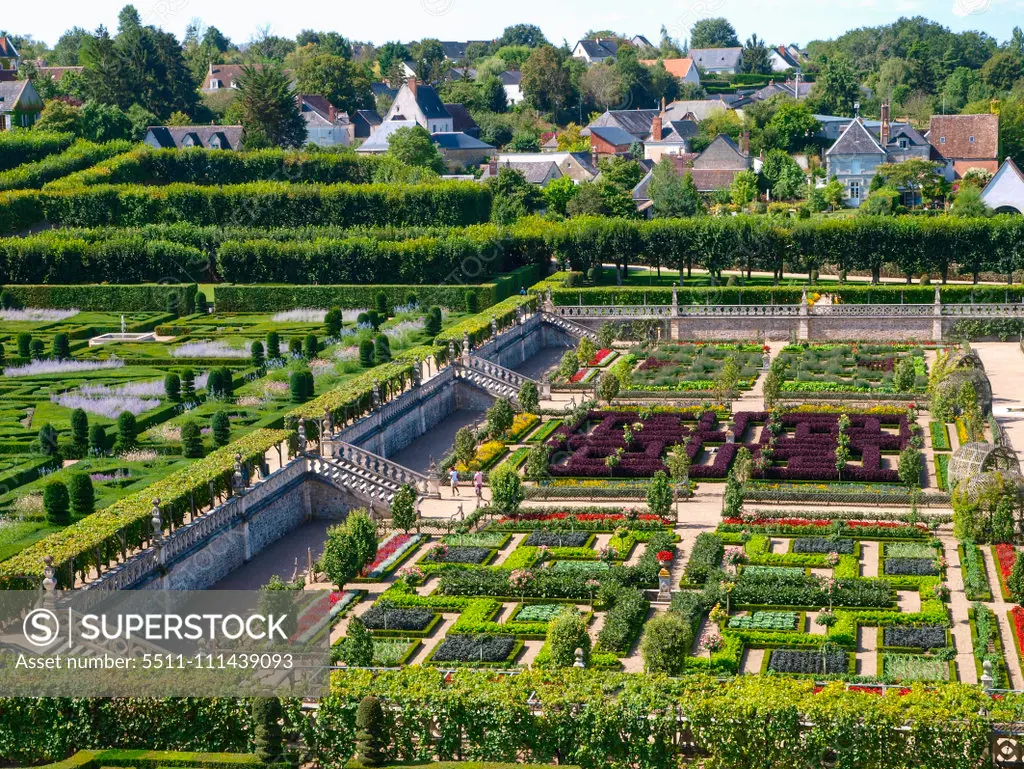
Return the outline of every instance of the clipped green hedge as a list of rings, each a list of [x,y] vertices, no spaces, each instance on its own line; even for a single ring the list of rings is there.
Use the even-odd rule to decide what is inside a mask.
[[[520,307],[533,311],[537,310],[538,302],[536,295],[521,296],[517,295],[509,298],[447,329],[437,336],[435,340],[436,345],[445,346],[451,340],[459,351],[467,333],[471,343],[476,345],[490,338],[492,334],[492,318],[500,329],[509,326],[516,318]]]
[[[33,163],[26,163],[0,174],[0,190],[40,188],[45,184],[106,159],[131,147],[131,143],[119,140],[101,144],[78,140],[62,153],[48,156]]]
[[[194,309],[194,301],[198,286],[194,283],[172,284],[150,284],[131,285],[5,285],[2,289],[12,293],[19,304],[26,307],[61,309],[77,308],[84,311],[119,312],[162,312],[166,310],[171,297],[181,302],[182,314],[190,314]]]
[[[173,522],[181,524],[192,504],[201,507],[211,503],[213,493],[221,493],[229,488],[237,453],[241,454],[243,463],[250,466],[262,460],[267,451],[289,438],[291,431],[260,429],[127,497],[39,541],[0,564],[0,589],[32,589],[43,576],[43,556],[52,555],[56,567],[59,587],[64,588],[72,584],[76,573],[100,563],[104,565],[127,549],[133,549],[148,541],[153,498],[160,498],[167,528]]]
[[[103,185],[76,188],[10,192],[0,195],[0,232],[19,232],[44,222],[56,226],[90,227],[110,225],[135,227],[154,222],[190,222],[203,225],[240,225],[258,227],[290,227],[329,224],[344,226],[408,225],[465,226],[490,220],[490,189],[472,182],[448,182],[414,185],[345,184],[325,185],[290,184],[285,182],[260,182],[219,187],[173,184],[162,187]]]
[[[201,148],[175,149],[156,149],[144,146],[130,151],[128,146],[116,156],[71,176],[52,186],[67,188],[105,184],[132,184],[165,185],[177,183],[204,185],[238,184],[261,181],[281,181],[312,184],[369,183],[382,159],[376,156],[364,156],[353,153],[312,153],[271,149],[249,152],[226,152]]]
[[[24,131],[19,129],[0,134],[0,171],[6,171],[24,164],[33,163],[53,154],[64,152],[75,140],[74,134],[51,132],[38,130]]]

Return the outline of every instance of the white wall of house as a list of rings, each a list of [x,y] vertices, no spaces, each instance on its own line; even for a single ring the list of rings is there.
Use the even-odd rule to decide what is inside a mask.
[[[520,85],[514,84],[505,84],[504,88],[509,106],[513,106],[523,101],[523,94]]]

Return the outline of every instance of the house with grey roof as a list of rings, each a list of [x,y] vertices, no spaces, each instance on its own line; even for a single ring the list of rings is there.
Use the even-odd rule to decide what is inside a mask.
[[[240,150],[243,137],[243,129],[241,125],[231,126],[205,125],[203,126],[150,126],[143,141],[149,146],[160,149],[179,149],[197,147],[209,149]]]
[[[608,110],[593,121],[581,131],[581,136],[590,136],[592,129],[600,127],[616,127],[630,134],[637,141],[645,141],[651,136],[652,122],[661,112],[657,109],[639,109],[635,110]]]
[[[727,135],[720,134],[711,143],[692,163],[690,171],[699,192],[711,192],[728,189],[731,185],[737,174],[751,169],[751,158],[749,154],[749,136],[745,133],[739,145]]]
[[[391,135],[403,128],[413,128],[420,124],[412,120],[391,120],[382,122],[373,132],[355,151],[361,154],[382,154],[387,152],[390,147],[389,140]]]
[[[383,119],[384,124],[393,121],[412,121],[421,126],[431,133],[454,131],[453,119],[433,87],[419,83],[416,78],[410,78],[400,89],[390,109]]]
[[[698,123],[692,118],[664,123],[663,117],[657,116],[652,123],[652,133],[650,139],[644,142],[645,158],[656,163],[665,155],[680,155],[689,153],[691,149],[692,139],[698,135],[699,131]]]
[[[523,100],[523,94],[521,89],[521,85],[523,77],[522,72],[509,70],[501,72],[498,76],[501,79],[509,106],[513,106],[519,103]]]
[[[301,115],[306,123],[307,133],[307,143],[325,147],[351,145],[355,138],[355,128],[347,113],[338,111],[325,97],[319,95],[301,94],[297,98]]]
[[[739,71],[742,58],[742,47],[737,47],[724,48],[690,49],[689,54],[701,71],[711,73],[734,74]]]
[[[17,80],[21,57],[10,38],[6,36],[0,36],[0,81],[12,81]]]
[[[495,157],[490,162],[481,177],[481,181],[497,176],[501,169],[510,169],[522,173],[526,181],[543,188],[563,175],[557,163],[553,160],[517,161],[508,160],[502,161]]]
[[[453,131],[465,133],[471,137],[479,139],[481,131],[479,126],[473,118],[468,109],[463,104],[451,103],[444,103],[446,109],[452,117],[453,123]]]
[[[1007,157],[1003,164],[982,192],[982,202],[996,213],[1009,213],[1024,214],[1024,175],[1011,158]]]
[[[686,119],[689,114],[698,121],[705,120],[714,113],[726,111],[735,111],[741,116],[741,110],[735,108],[721,96],[716,97],[702,100],[684,100],[671,103],[662,111],[664,119],[669,122]]]
[[[554,151],[553,152],[515,153],[500,153],[496,155],[497,162],[503,167],[507,164],[517,165],[538,164],[546,168],[548,164],[555,163],[561,176],[567,176],[577,183],[594,180],[599,172],[594,159],[590,152],[579,152],[575,153]]]
[[[438,132],[430,136],[444,159],[446,164],[450,170],[478,166],[486,160],[493,154],[495,147],[486,143],[463,132]]]
[[[792,51],[795,46],[777,46],[769,49],[769,62],[773,72],[784,72],[789,71],[800,72],[802,67],[800,58]]]
[[[359,139],[363,139],[367,138],[381,125],[382,121],[376,110],[358,110],[350,117],[354,127],[354,138]]]
[[[614,59],[618,51],[618,43],[614,39],[604,38],[579,40],[571,52],[573,57],[584,61],[589,64],[600,63],[610,59]]]
[[[12,81],[0,81],[0,131],[5,131],[16,127],[27,128],[32,126],[40,117],[43,107],[42,99],[30,81],[26,80],[16,80]]]

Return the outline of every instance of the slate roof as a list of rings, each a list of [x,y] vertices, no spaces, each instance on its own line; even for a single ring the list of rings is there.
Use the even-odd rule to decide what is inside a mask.
[[[876,154],[884,155],[886,153],[871,133],[860,120],[853,120],[827,152],[826,155],[836,154],[841,155]]]
[[[371,90],[375,98],[383,95],[390,96],[392,99],[397,96],[398,90],[390,87],[387,83],[380,82],[371,83]]]
[[[507,168],[521,172],[527,181],[533,184],[541,184],[550,177],[559,179],[562,175],[557,163],[553,161],[537,161],[533,162],[511,161],[499,162],[499,170]]]
[[[627,146],[637,141],[637,137],[617,126],[591,126],[591,134],[614,146]]]
[[[974,115],[932,115],[929,136],[930,143],[948,159],[993,159],[998,157],[999,115],[976,114]],[[973,135],[975,142],[969,141]]]
[[[617,54],[618,46],[614,40],[601,40],[587,39],[578,41],[578,44],[591,59],[601,59],[615,56]]]
[[[680,120],[670,122],[663,127],[663,141],[674,143],[679,143],[693,138],[699,134],[699,126],[694,120]]]
[[[444,119],[450,117],[436,90],[431,86],[421,84],[417,85],[416,96],[417,103],[424,115],[426,119]]]
[[[795,80],[787,80],[783,82],[773,82],[768,85],[756,90],[749,94],[749,98],[754,101],[763,101],[780,94],[793,98],[797,98],[797,85]],[[799,84],[799,97],[802,98],[809,96],[814,84],[802,81]]]
[[[0,58],[20,58],[20,56],[13,44],[7,36],[2,36],[0,39]]]
[[[728,189],[732,184],[738,171],[734,170],[706,170],[694,169],[690,172],[699,192],[708,192],[718,190]]]
[[[470,79],[475,80],[477,76],[477,71],[475,68],[449,68],[448,75],[449,79],[456,80]]]
[[[200,126],[149,126],[148,131],[162,148],[181,148],[186,138],[191,136],[195,146],[207,148],[211,146],[210,142],[215,137],[220,137],[220,149],[239,149],[242,141],[243,129],[240,125],[233,126],[204,125]]]
[[[666,107],[663,118],[668,122],[684,119],[688,113],[692,113],[694,118],[702,121],[715,112],[732,109],[730,105],[720,97],[716,99],[676,101]]]
[[[650,200],[649,188],[653,175],[653,171],[647,173],[632,191],[632,197],[634,201],[641,202]]]
[[[480,140],[462,132],[439,132],[431,134],[431,138],[440,148],[449,150],[486,149],[494,149],[494,147]]]
[[[418,125],[416,121],[408,120],[391,120],[386,122],[381,123],[371,135],[357,150],[357,152],[386,152],[389,148],[389,136],[401,128],[412,128]]]
[[[468,42],[444,41],[440,42],[445,58],[454,61],[465,58]]]
[[[480,132],[480,128],[464,104],[450,104],[446,103],[444,107],[451,116],[453,120],[453,130],[457,132],[463,132],[479,139]]]
[[[372,126],[379,126],[382,122],[382,120],[378,113],[374,110],[357,110],[356,115],[367,123]]]
[[[504,85],[520,85],[523,77],[522,72],[507,70],[502,72],[498,76]]]
[[[738,68],[742,55],[742,47],[725,48],[690,49],[689,53],[690,57],[699,67],[705,69]]]
[[[928,140],[919,132],[911,126],[906,124],[898,124],[892,123],[890,129],[890,142],[894,141],[902,136],[908,139],[913,145],[924,146],[929,144]],[[880,136],[880,125],[877,130],[872,130],[873,134]]]
[[[746,170],[749,166],[749,160],[740,150],[737,144],[727,135],[719,134],[696,160],[694,164],[694,170],[711,171],[722,171],[726,170],[733,171]]]
[[[334,113],[334,122],[346,124],[350,122],[347,113],[339,111],[331,105],[327,98],[320,95],[308,94],[299,95],[300,110],[307,122],[313,122],[318,118],[324,122],[331,123],[331,114]]]
[[[29,96],[26,100],[30,105],[32,101],[39,98],[29,80],[16,80],[14,81],[0,81],[0,113],[6,113],[13,112],[22,100],[23,96]],[[38,108],[42,109],[42,104],[39,100]]]
[[[212,90],[211,82],[215,80],[220,82],[220,88],[229,88],[232,81],[237,82],[243,74],[243,69],[244,65],[222,64],[212,64],[206,73],[202,87],[203,90]],[[253,65],[258,68],[261,65]]]
[[[778,46],[771,50],[780,57],[786,64],[795,69],[801,66],[799,62],[787,48],[786,46]]]
[[[620,128],[633,136],[635,140],[644,140],[650,136],[653,119],[661,113],[656,109],[641,109],[639,110],[621,110],[607,111],[596,119],[588,126],[582,130],[581,135],[589,136],[593,127],[614,126]]]

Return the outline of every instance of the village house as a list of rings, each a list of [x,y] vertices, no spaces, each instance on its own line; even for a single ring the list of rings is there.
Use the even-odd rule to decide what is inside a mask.
[[[660,115],[652,121],[652,131],[650,139],[644,142],[645,159],[656,163],[665,155],[682,155],[690,152],[692,140],[699,132],[699,125],[692,115],[686,119],[665,123]]]
[[[801,58],[798,54],[794,52],[795,46],[777,46],[769,49],[769,62],[773,72],[785,72],[791,70],[798,73],[801,72]]]
[[[576,183],[594,180],[599,172],[592,154],[585,152],[572,153],[568,152],[540,152],[538,153],[499,153],[492,157],[491,166],[485,168],[482,179],[490,178],[492,166],[497,163],[500,168],[510,167],[523,172],[527,179],[539,184],[546,184],[552,180],[549,176],[552,172],[550,165],[554,164],[558,172],[556,178],[563,176],[569,177]]]
[[[355,128],[346,112],[339,112],[324,96],[303,94],[297,97],[300,112],[306,124],[307,132],[307,142],[319,146],[327,147],[336,146],[350,146],[355,138]]]
[[[588,64],[602,63],[607,60],[616,58],[618,48],[618,44],[614,39],[604,38],[581,40],[574,46],[572,53],[573,57],[584,61]]]
[[[17,79],[21,58],[19,53],[8,36],[0,36],[0,81],[13,81]]]
[[[998,171],[982,192],[982,202],[996,213],[1005,213],[1024,214],[1024,175],[1011,158],[1007,157],[1005,161]]]
[[[742,47],[737,47],[724,48],[691,49],[688,53],[690,57],[702,71],[717,74],[736,74],[739,70],[742,59]]]
[[[505,70],[498,75],[504,87],[507,102],[510,107],[518,104],[523,101],[523,94],[521,89],[521,85],[523,76],[521,72],[517,71]]]
[[[18,81],[0,81],[0,131],[5,131],[20,127],[25,128],[31,127],[40,117],[43,107],[43,101],[31,82],[27,80]]]
[[[668,73],[678,78],[681,82],[699,85],[701,81],[697,67],[691,57],[683,57],[681,58],[675,58],[651,60],[652,59],[641,60],[640,63],[646,66],[654,66],[660,61],[663,65]]]
[[[159,149],[180,149],[196,147],[209,149],[236,150],[241,148],[243,129],[240,125],[230,126],[206,125],[208,126],[150,126],[143,141],[146,145]]]
[[[421,126],[431,134],[455,131],[453,119],[433,87],[419,83],[416,78],[410,78],[399,90],[391,107],[383,119],[384,123],[395,121],[410,121]]]
[[[946,178],[950,181],[961,178],[966,171],[972,168],[984,169],[994,174],[999,170],[998,154],[999,144],[999,116],[994,114],[974,114],[970,115],[932,115],[927,138],[939,157],[933,158],[945,164]]]
[[[591,152],[597,156],[629,155],[632,145],[638,140],[631,134],[617,126],[592,126],[590,130],[590,136]]]

